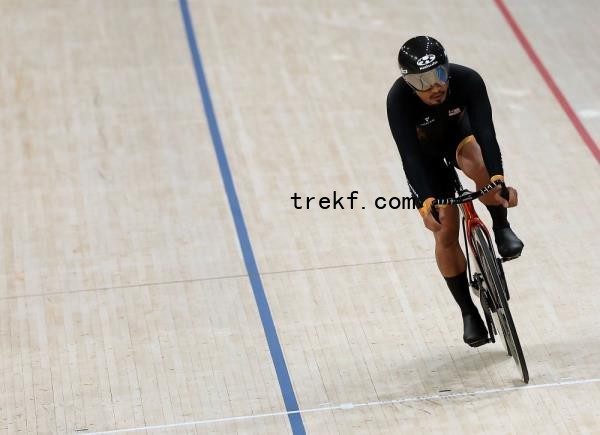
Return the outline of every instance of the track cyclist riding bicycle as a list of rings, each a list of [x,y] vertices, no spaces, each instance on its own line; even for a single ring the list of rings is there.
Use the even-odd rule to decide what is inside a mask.
[[[443,46],[434,38],[427,36],[417,36],[407,41],[400,49],[398,58],[401,74],[390,90],[387,99],[388,121],[400,154],[410,190],[417,203],[426,228],[433,232],[435,240],[435,253],[437,265],[462,313],[465,343],[475,347],[487,342],[487,330],[470,296],[465,257],[458,241],[459,227],[459,214],[456,206],[440,207],[438,222],[431,213],[431,204],[434,199],[454,196],[454,184],[443,160],[450,162],[475,182],[476,188],[480,189],[492,181],[504,178],[502,159],[493,124],[491,107],[484,82],[477,72],[467,67],[449,62]],[[511,228],[507,218],[507,208],[516,206],[518,201],[517,191],[510,186],[508,200],[502,198],[499,187],[479,199],[485,204],[491,215],[495,240],[499,254],[506,259],[520,256],[524,245]]]

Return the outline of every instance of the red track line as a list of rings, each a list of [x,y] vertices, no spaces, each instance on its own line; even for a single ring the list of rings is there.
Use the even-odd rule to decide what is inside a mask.
[[[529,57],[558,101],[561,106],[585,143],[600,164],[600,149],[584,126],[571,106],[534,50],[526,37],[506,6],[503,0],[494,0],[500,10]]]

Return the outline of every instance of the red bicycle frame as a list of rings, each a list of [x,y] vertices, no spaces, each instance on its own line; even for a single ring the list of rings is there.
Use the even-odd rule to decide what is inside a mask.
[[[471,237],[473,227],[477,226],[481,227],[489,242],[490,238],[489,231],[483,222],[476,213],[473,203],[469,201],[469,202],[458,204],[462,212],[464,219],[466,225],[465,236],[469,243],[472,252],[475,253],[475,251]]]

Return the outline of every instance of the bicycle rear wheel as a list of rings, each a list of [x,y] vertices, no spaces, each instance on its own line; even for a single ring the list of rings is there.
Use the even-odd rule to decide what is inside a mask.
[[[503,334],[504,342],[509,356],[512,356],[517,366],[521,371],[523,382],[528,383],[529,379],[528,370],[521,345],[509,307],[507,297],[507,286],[497,264],[493,249],[487,236],[481,227],[477,226],[472,230],[472,239],[477,250],[477,256],[480,268],[489,290],[496,310],[493,310],[494,318]]]

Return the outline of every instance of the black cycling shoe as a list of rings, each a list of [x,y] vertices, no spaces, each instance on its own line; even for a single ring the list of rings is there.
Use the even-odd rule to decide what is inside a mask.
[[[482,345],[488,343],[488,332],[485,325],[478,312],[463,314],[463,320],[464,330],[463,339],[465,343],[472,347],[477,347]]]
[[[493,228],[496,243],[499,253],[502,258],[515,258],[521,255],[524,246],[523,242],[519,239],[509,226],[502,228]]]

